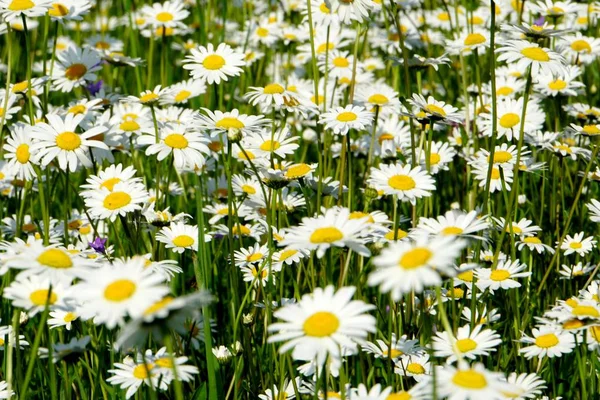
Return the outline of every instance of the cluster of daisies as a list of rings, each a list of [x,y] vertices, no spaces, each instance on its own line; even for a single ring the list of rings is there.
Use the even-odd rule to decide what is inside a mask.
[[[173,398],[413,400],[588,399],[600,391],[600,284],[597,252],[600,113],[597,91],[600,3],[545,0],[454,3],[399,0],[166,1],[161,3],[78,0],[0,0],[3,87],[0,91],[0,207],[1,349],[0,398],[40,396],[40,388],[52,387],[65,398]]]

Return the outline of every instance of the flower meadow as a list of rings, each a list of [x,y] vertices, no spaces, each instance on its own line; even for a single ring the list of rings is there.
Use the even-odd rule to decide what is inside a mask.
[[[600,259],[597,236],[600,219],[600,92],[600,3],[595,1],[511,0],[171,0],[160,3],[143,0],[0,0],[0,399],[205,399],[496,400],[505,399],[600,400]]]

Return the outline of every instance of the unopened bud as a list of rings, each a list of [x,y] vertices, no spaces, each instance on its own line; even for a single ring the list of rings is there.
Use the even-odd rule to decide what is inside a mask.
[[[242,132],[240,129],[236,128],[229,128],[227,132],[227,136],[228,140],[232,143],[238,143],[241,141],[242,137]]]

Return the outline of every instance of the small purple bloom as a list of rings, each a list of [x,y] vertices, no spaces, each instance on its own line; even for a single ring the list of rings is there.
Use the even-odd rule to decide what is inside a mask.
[[[545,18],[542,14],[538,19],[534,20],[533,25],[538,26],[543,26],[545,21]]]
[[[88,84],[87,88],[91,95],[94,95],[100,91],[103,85],[103,80],[99,80],[98,82],[92,82]]]
[[[93,249],[98,253],[103,254],[105,254],[106,249],[105,246],[107,239],[103,239],[99,237],[96,237],[93,242],[89,242],[89,246]]]

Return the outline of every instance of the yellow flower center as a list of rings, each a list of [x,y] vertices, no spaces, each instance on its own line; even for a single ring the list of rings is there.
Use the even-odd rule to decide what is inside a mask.
[[[104,294],[105,299],[114,302],[121,302],[126,300],[132,297],[136,291],[137,288],[135,283],[128,279],[122,279],[114,281],[105,287]]]
[[[387,104],[390,100],[385,96],[381,94],[374,94],[368,98],[368,102],[372,104],[380,106],[383,105]]]
[[[151,371],[154,366],[153,364],[141,364],[136,366],[133,370],[133,376],[138,379],[143,380],[148,379],[149,375],[149,371]]]
[[[73,320],[77,319],[77,315],[75,313],[71,312],[67,312],[63,318],[63,321],[68,323],[73,321]]]
[[[396,236],[398,240],[405,238],[408,234],[407,232],[402,230],[403,229],[398,229],[397,232]],[[386,239],[392,241],[390,240],[394,240],[394,231],[391,231],[387,233],[386,232],[385,237]]]
[[[125,121],[120,124],[119,128],[124,131],[129,132],[137,131],[140,127],[140,126],[137,122],[132,120],[127,120],[129,121]]]
[[[349,218],[350,219],[356,219],[367,218],[367,221],[371,223],[373,223],[375,222],[372,216],[368,213],[357,211],[350,213]]]
[[[582,129],[583,132],[588,135],[596,135],[600,134],[600,130],[598,127],[598,125],[585,125]]]
[[[101,187],[105,187],[106,188],[110,191],[112,191],[114,187],[117,183],[121,182],[121,179],[117,177],[113,177],[106,180],[101,184]]]
[[[172,134],[170,134],[164,139],[164,143],[168,146],[172,148],[179,149],[183,149],[188,147],[188,141],[184,135],[176,133]]]
[[[510,276],[510,272],[506,270],[501,269],[497,269],[493,271],[492,271],[490,275],[490,279],[494,281],[503,281],[509,278]]]
[[[192,93],[189,91],[185,90],[181,90],[174,98],[175,101],[178,102],[182,102],[189,98],[190,97]]]
[[[542,243],[540,239],[536,237],[528,237],[523,240],[524,243],[535,244],[540,244]]]
[[[414,363],[409,363],[406,368],[406,371],[412,374],[419,375],[424,374],[425,372],[425,368],[421,364],[412,362]]]
[[[284,92],[286,90],[282,86],[276,83],[272,83],[264,87],[263,92],[265,94],[271,95],[276,94],[280,94]]]
[[[149,315],[154,313],[162,309],[173,301],[173,297],[167,296],[166,297],[160,300],[149,307],[144,311],[144,315]]]
[[[430,156],[430,165],[437,165],[441,160],[441,156],[437,153],[431,153]]]
[[[388,179],[388,185],[392,188],[397,190],[406,191],[416,188],[416,183],[414,179],[407,175],[394,175]]]
[[[218,70],[222,68],[225,64],[226,63],[225,59],[221,56],[217,54],[213,54],[206,56],[202,63],[204,67],[208,70]]]
[[[551,333],[539,336],[535,339],[535,345],[541,348],[550,348],[556,346],[559,342],[559,341],[556,335],[552,333]]]
[[[72,267],[73,263],[69,255],[62,250],[53,248],[46,250],[37,257],[36,261],[45,266],[50,268],[59,269],[68,269]]]
[[[341,68],[345,68],[349,66],[349,62],[347,58],[343,57],[335,57],[332,61],[333,65],[336,67]]]
[[[457,277],[459,279],[466,282],[472,282],[473,280],[474,274],[473,270],[467,270],[469,271],[465,271],[458,274]]]
[[[465,38],[464,43],[465,46],[472,46],[480,44],[485,42],[486,40],[485,36],[479,33],[471,33]]]
[[[469,338],[464,338],[466,339],[461,339],[456,341],[456,345],[458,349],[461,353],[466,353],[473,350],[477,348],[477,343],[473,340]]]
[[[596,308],[591,306],[578,305],[572,309],[572,314],[576,316],[583,317],[592,317],[596,318],[600,317],[600,314]]]
[[[404,269],[414,269],[419,268],[425,265],[431,258],[433,254],[429,249],[425,248],[415,248],[408,251],[402,255],[399,262],[399,266]]]
[[[156,19],[160,22],[168,22],[173,20],[174,18],[174,17],[171,13],[167,12],[161,12],[156,15]]]
[[[28,87],[28,81],[23,81],[18,83],[17,83],[13,86],[12,91],[13,93],[17,93],[26,91]]]
[[[17,147],[16,152],[15,151],[17,161],[21,163],[22,164],[26,164],[29,160],[30,158],[29,145],[25,144],[22,144]]]
[[[582,52],[591,53],[592,49],[590,45],[587,41],[583,40],[577,40],[571,43],[571,49],[577,52]]]
[[[600,326],[592,326],[588,328],[592,337],[596,342],[600,342]]]
[[[33,305],[38,306],[45,306],[47,302],[49,306],[52,305],[57,301],[57,296],[53,291],[49,296],[49,291],[45,289],[40,290],[36,290],[30,293],[29,298]]]
[[[559,91],[564,89],[567,87],[567,83],[563,80],[559,79],[558,79],[551,81],[548,85],[548,87],[549,89]]]
[[[563,323],[562,328],[566,330],[571,330],[578,329],[584,326],[584,324],[581,320],[575,319],[571,320],[570,320]]]
[[[56,144],[60,149],[68,151],[72,151],[80,147],[81,143],[81,139],[80,139],[79,135],[73,132],[64,132],[59,134],[56,138]]]
[[[262,259],[264,255],[262,253],[258,252],[256,253],[254,253],[247,256],[246,259],[247,262],[254,262],[258,261]]]
[[[436,105],[432,104],[428,104],[425,108],[425,112],[426,111],[431,114],[437,114],[443,117],[444,117],[447,115],[445,111],[440,107]]]
[[[311,172],[311,168],[308,164],[300,163],[301,164],[296,164],[291,166],[286,170],[285,175],[287,178],[292,179],[302,177],[306,175],[310,172]]]
[[[171,369],[173,368],[173,364],[172,360],[168,357],[163,357],[156,360],[155,359],[155,364],[159,366],[159,367]]]
[[[21,11],[28,10],[34,7],[36,5],[30,0],[13,0],[8,7],[9,10],[14,11]]]
[[[104,200],[103,205],[106,209],[111,210],[116,210],[126,206],[131,203],[131,196],[124,192],[113,192],[108,194]]]
[[[242,186],[242,191],[246,193],[251,195],[256,193],[256,189],[253,186],[245,184],[245,185]]]
[[[386,397],[386,400],[410,400],[412,399],[412,395],[410,393],[406,392],[399,392],[397,393],[392,393]]]
[[[247,236],[251,234],[251,232],[249,228],[243,225],[240,225],[238,230],[238,226],[236,225],[231,229],[232,234],[237,235],[239,234]]]
[[[494,152],[494,158],[493,156],[494,163],[505,163],[509,161],[513,158],[512,154],[507,151],[502,150]],[[489,161],[489,156],[487,157],[488,161]]]
[[[194,243],[194,239],[188,235],[180,235],[176,237],[172,241],[175,246],[185,248],[193,245]]]
[[[293,256],[299,252],[297,250],[289,249],[287,250],[285,250],[280,253],[278,261],[281,262],[282,262]]]
[[[321,12],[326,14],[330,14],[331,11],[330,10],[327,6],[325,2],[322,2],[319,8]]]
[[[499,88],[498,88],[496,92],[498,96],[507,96],[513,93],[514,91],[514,89],[508,86],[503,86]]]
[[[328,46],[327,43],[323,43],[318,46],[317,49],[317,53],[321,54],[324,53],[329,50],[330,51],[331,51],[335,49],[335,44],[331,42],[330,42]]]
[[[321,228],[318,228],[312,233],[310,238],[310,242],[315,244],[328,243],[332,243],[343,239],[344,235],[340,230],[335,227],[325,227]]]
[[[110,49],[110,43],[103,41],[98,41],[95,45],[96,48],[102,50],[106,50]],[[113,54],[117,54],[122,55],[118,53],[113,53]]]
[[[84,64],[78,63],[74,64],[73,64],[67,68],[65,72],[65,76],[70,80],[76,80],[80,79],[85,75],[87,71],[87,67]]]
[[[515,113],[506,113],[500,118],[499,122],[502,127],[506,129],[511,129],[520,122],[520,117]]]
[[[550,58],[548,53],[541,48],[539,47],[529,47],[522,50],[521,49],[521,54],[526,57],[532,60],[539,62],[546,62],[550,61]]]
[[[139,98],[140,102],[145,103],[151,102],[157,100],[159,97],[159,95],[153,92],[149,92],[149,93],[143,95]]]
[[[451,381],[458,386],[469,389],[483,389],[487,387],[487,383],[486,379],[484,375],[472,369],[467,370],[460,370],[456,372]]]
[[[463,233],[463,229],[459,227],[454,226],[450,226],[443,229],[442,229],[441,233],[444,235],[459,235]]]
[[[217,121],[215,125],[217,128],[230,129],[232,128],[241,129],[245,127],[244,123],[238,119],[234,117],[225,117],[218,121]]]
[[[330,312],[325,311],[321,311],[315,313],[305,320],[303,327],[303,331],[307,336],[318,337],[326,337],[331,335],[337,331],[340,325],[340,322],[336,315]]]
[[[263,27],[258,27],[260,28],[257,28],[256,32],[258,36],[263,38],[268,36],[269,34],[269,30]]]
[[[272,152],[280,148],[280,144],[279,142],[275,140],[271,141],[272,140],[266,140],[260,145],[260,149],[264,151],[267,151]]]
[[[357,119],[357,115],[353,112],[343,112],[339,114],[338,114],[336,118],[338,121],[343,122],[349,122],[354,121]]]

